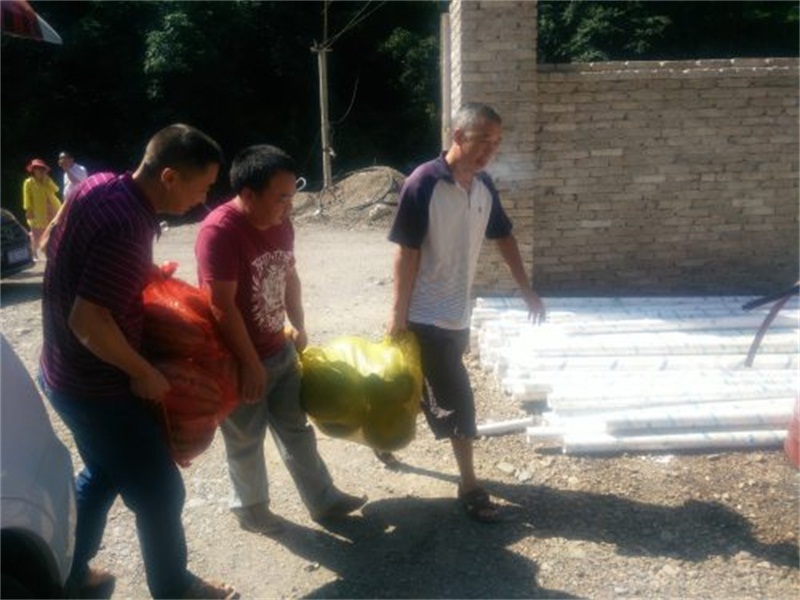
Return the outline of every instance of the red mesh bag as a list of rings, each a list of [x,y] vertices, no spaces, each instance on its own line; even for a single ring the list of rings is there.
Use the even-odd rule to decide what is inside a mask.
[[[184,467],[211,445],[218,424],[234,409],[238,401],[237,389],[238,383],[237,362],[218,332],[207,295],[201,290],[173,276],[177,263],[167,263],[159,268],[154,266],[150,281],[144,291],[144,321],[143,352],[166,377],[171,386],[162,403],[164,424],[174,460]]]
[[[143,341],[143,345],[149,356],[156,358],[161,356],[172,357],[190,357],[215,355],[227,352],[217,333],[207,293],[173,276],[178,264],[170,261],[161,267],[153,267],[150,280],[144,291],[145,323]]]

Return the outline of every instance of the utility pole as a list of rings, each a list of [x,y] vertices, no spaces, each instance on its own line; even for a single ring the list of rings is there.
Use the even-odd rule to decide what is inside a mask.
[[[321,134],[323,183],[323,190],[332,186],[332,172],[331,165],[332,149],[330,145],[330,128],[328,112],[327,54],[328,50],[328,9],[330,0],[324,0],[323,19],[323,40],[321,44],[315,43],[311,50],[317,54],[318,64],[320,100]],[[320,193],[320,203],[318,207],[318,213],[322,210]]]
[[[328,111],[327,52],[330,51],[332,43],[338,39],[344,33],[360,23],[389,0],[385,0],[368,12],[367,9],[373,0],[369,0],[357,13],[344,28],[330,39],[328,35],[328,12],[331,0],[323,0],[323,38],[321,43],[314,42],[311,51],[317,54],[318,62],[320,97],[321,136],[322,154],[323,182],[323,191],[332,187],[331,161],[336,155],[331,145],[329,116]],[[322,192],[318,196],[318,214],[322,213],[321,197]]]
[[[319,76],[320,102],[321,126],[322,163],[323,173],[323,187],[328,189],[332,184],[332,177],[331,160],[332,150],[330,146],[330,131],[328,111],[328,94],[327,71],[327,62],[326,57],[329,49],[321,45],[315,45],[313,51],[317,53]]]

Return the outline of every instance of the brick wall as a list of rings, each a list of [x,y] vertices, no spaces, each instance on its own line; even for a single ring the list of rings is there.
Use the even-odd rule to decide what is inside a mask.
[[[536,3],[528,1],[493,1],[457,0],[450,3],[451,53],[451,100],[454,111],[465,101],[481,101],[492,105],[503,118],[503,142],[501,150],[490,169],[501,194],[504,206],[514,223],[514,230],[529,274],[533,265],[533,211],[535,179],[534,146],[535,114],[536,52]],[[477,276],[479,292],[506,292],[514,289],[514,284],[493,244],[487,243],[484,248]]]
[[[536,65],[536,2],[453,0],[450,5],[452,106],[471,99],[493,104],[504,118],[504,143],[491,170],[515,227],[515,232],[535,288],[547,294],[765,293],[793,283],[798,277],[798,60],[778,59]],[[475,293],[507,293],[514,286],[492,244],[484,244]]]
[[[798,60],[789,59],[740,59],[678,62],[638,62],[539,66],[537,97],[534,259],[536,287],[548,294],[761,293],[786,287],[798,279]]]

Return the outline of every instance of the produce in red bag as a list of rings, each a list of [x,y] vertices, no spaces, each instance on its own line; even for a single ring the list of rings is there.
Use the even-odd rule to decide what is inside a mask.
[[[143,344],[144,353],[166,377],[171,386],[162,403],[165,430],[172,450],[173,459],[182,466],[188,466],[191,460],[207,449],[213,439],[217,425],[236,407],[238,380],[237,362],[222,340],[213,317],[207,295],[199,289],[173,277],[176,265],[169,263],[160,268],[154,268],[150,282],[144,291],[144,304],[145,314]]]

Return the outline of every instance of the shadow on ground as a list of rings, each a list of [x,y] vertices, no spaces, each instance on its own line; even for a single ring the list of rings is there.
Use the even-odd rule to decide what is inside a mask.
[[[717,502],[688,501],[679,507],[647,504],[615,495],[555,489],[543,486],[487,482],[488,490],[509,505],[510,521],[489,526],[466,519],[454,499],[393,498],[367,504],[362,516],[327,525],[325,532],[288,523],[286,531],[275,539],[293,553],[337,573],[338,579],[306,595],[313,598],[573,598],[563,591],[541,588],[537,583],[538,564],[512,550],[513,545],[525,539],[561,538],[616,545],[618,554],[632,556],[659,556],[698,563],[713,556],[731,556],[743,551],[777,566],[797,568],[797,544],[763,544],[753,536],[750,522],[740,514]],[[404,464],[406,472],[452,481],[451,476]]]
[[[291,524],[277,540],[293,553],[336,573],[339,578],[304,596],[313,598],[572,598],[565,592],[538,587],[536,563],[509,550],[508,546],[522,535],[532,535],[529,527],[518,524],[486,525],[466,520],[453,499],[421,499],[408,497],[373,502],[364,507],[363,516],[328,524],[325,532]]]
[[[10,277],[0,280],[0,303],[5,306],[9,306],[32,301],[40,300],[42,295],[42,273],[31,270],[18,273]]]
[[[516,523],[530,528],[534,536],[540,538],[556,537],[614,544],[622,555],[662,556],[688,561],[701,561],[713,556],[731,556],[743,551],[779,566],[799,568],[797,543],[764,544],[754,537],[750,520],[721,503],[689,500],[680,506],[650,504],[636,501],[618,495],[556,489],[544,486],[487,482],[487,489],[496,497],[513,506]],[[406,471],[456,483],[454,477],[404,463],[401,468]]]

